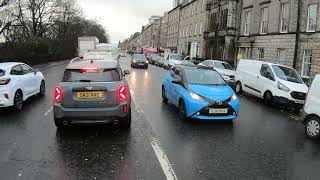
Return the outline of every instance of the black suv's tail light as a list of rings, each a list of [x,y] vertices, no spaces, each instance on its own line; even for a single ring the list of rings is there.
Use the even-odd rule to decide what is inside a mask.
[[[61,103],[63,99],[63,91],[61,87],[62,86],[58,86],[55,88],[54,95],[54,102],[57,103]]]

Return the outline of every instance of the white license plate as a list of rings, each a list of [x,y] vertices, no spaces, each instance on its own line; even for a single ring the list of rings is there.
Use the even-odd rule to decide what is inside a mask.
[[[304,100],[295,100],[295,103],[302,104],[306,103],[305,102]]]
[[[209,111],[210,114],[224,114],[228,113],[228,109],[216,109],[210,108]]]

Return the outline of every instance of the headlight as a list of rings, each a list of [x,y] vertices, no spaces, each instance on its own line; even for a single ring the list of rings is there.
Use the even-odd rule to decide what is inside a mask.
[[[278,82],[278,87],[281,91],[282,90],[286,92],[289,92],[291,90],[289,88],[280,82]]]
[[[149,62],[147,59],[146,63],[148,64]]]
[[[238,99],[236,95],[237,94],[233,94],[233,96],[232,96],[230,101],[232,101],[230,102],[234,101]]]
[[[136,63],[138,61],[134,60],[133,59],[133,63]]]
[[[194,99],[201,101],[203,101],[203,99],[198,95],[190,91],[190,96]]]

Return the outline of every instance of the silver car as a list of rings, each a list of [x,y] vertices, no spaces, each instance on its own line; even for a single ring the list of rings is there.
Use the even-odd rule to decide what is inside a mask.
[[[65,127],[72,124],[100,124],[111,123],[118,124],[122,127],[126,128],[130,128],[131,124],[131,97],[128,85],[125,76],[131,73],[128,70],[122,71],[117,61],[103,60],[96,61],[92,60],[77,60],[71,62],[67,67],[63,75],[63,79],[55,89],[53,106],[54,110],[54,120],[57,127]]]

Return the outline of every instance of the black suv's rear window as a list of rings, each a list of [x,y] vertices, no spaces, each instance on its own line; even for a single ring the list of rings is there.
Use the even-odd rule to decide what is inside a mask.
[[[67,69],[64,73],[63,80],[61,81],[66,82],[110,82],[119,81],[121,77],[119,71],[116,69],[109,69],[99,70],[99,72],[82,72],[84,71],[79,69],[77,70],[71,69]]]
[[[0,70],[0,77],[4,76],[5,75],[5,71],[1,69]]]

